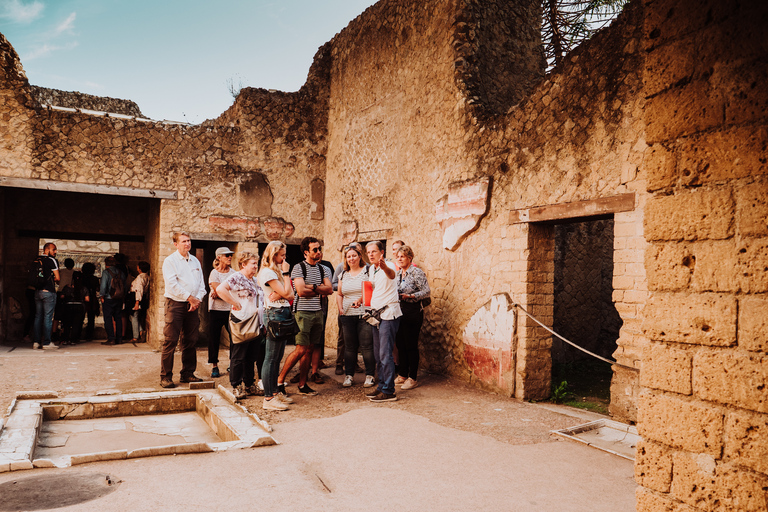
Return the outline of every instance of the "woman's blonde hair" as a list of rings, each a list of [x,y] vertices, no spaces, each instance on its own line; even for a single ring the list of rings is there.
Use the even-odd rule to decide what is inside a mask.
[[[259,260],[258,254],[247,251],[243,251],[238,258],[238,266],[241,271],[247,263],[251,260],[255,260],[258,264]]]
[[[282,249],[286,248],[285,244],[279,241],[271,241],[264,250],[261,263],[261,268],[268,268],[274,271],[279,277],[282,271],[274,261],[274,257]]]
[[[353,242],[343,250],[343,262],[345,271],[350,271],[350,268],[346,258],[347,255],[350,250],[355,251],[359,255],[360,259],[360,266],[363,267],[369,263],[367,258],[367,254],[363,251],[362,247],[358,242]]]
[[[212,265],[215,270],[219,271],[221,266],[221,259],[223,255],[217,255],[214,260]]]

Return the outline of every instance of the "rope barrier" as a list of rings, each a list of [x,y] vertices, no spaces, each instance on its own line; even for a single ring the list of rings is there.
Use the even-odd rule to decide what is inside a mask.
[[[583,352],[594,357],[610,364],[618,366],[632,371],[639,372],[639,369],[634,367],[625,365],[609,359],[605,358],[590,351],[574,343],[560,335],[545,325],[532,315],[518,303],[513,303],[513,305],[522,311],[535,322],[553,335],[560,339],[566,343]]]

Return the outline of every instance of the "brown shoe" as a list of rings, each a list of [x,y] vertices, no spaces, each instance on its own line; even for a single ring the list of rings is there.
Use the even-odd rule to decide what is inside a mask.
[[[172,380],[167,378],[162,378],[161,381],[160,386],[163,388],[175,388],[176,386]]]
[[[180,382],[183,383],[197,382],[201,382],[204,380],[192,374],[187,376],[180,377]]]
[[[314,383],[319,384],[323,384],[325,381],[321,375],[317,372],[315,372],[308,378]]]
[[[300,373],[297,372],[290,380],[289,382],[293,384],[295,384],[299,382],[300,380]]]
[[[335,375],[344,375],[344,370],[342,366],[338,365],[337,365],[335,369]]]

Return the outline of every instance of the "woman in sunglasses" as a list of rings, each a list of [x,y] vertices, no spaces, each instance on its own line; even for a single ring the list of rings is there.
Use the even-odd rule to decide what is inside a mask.
[[[210,289],[209,300],[209,321],[208,344],[208,362],[212,365],[211,378],[217,378],[221,376],[218,366],[218,359],[222,327],[225,328],[231,345],[231,335],[229,327],[229,317],[231,305],[221,299],[215,289],[236,271],[231,268],[233,252],[227,247],[220,247],[215,251],[216,255],[212,270],[209,276],[209,285]]]

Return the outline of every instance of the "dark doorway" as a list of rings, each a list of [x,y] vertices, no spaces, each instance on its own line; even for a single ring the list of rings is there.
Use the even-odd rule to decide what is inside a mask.
[[[614,222],[612,218],[560,224],[555,225],[553,330],[579,346],[610,360],[616,348],[622,321],[613,301],[614,241]],[[558,338],[552,337],[553,390],[567,381],[567,390],[577,400],[594,402],[597,410],[604,412],[601,405],[606,409],[610,399],[611,364],[601,361],[567,344]]]

